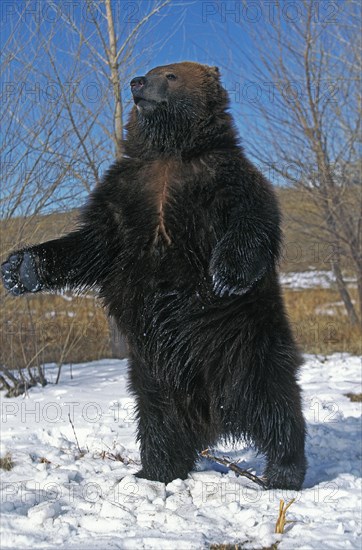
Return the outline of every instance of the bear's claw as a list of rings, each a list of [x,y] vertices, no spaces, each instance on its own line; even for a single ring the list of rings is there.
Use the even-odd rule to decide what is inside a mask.
[[[247,293],[251,288],[251,286],[246,286],[248,287],[243,288],[236,286],[231,286],[229,285],[219,277],[215,273],[212,278],[213,282],[213,289],[215,294],[219,297],[229,296],[234,294],[237,295],[242,295]]]

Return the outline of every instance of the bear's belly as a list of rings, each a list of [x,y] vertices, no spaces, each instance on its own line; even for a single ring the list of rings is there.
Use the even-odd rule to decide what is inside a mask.
[[[206,363],[214,370],[212,366],[220,362],[227,349],[232,346],[236,352],[243,339],[250,314],[243,304],[243,298],[223,300],[222,304],[210,296],[206,298],[201,296],[198,291],[189,292],[188,290],[174,289],[167,291],[150,291],[141,296],[135,296],[135,301],[127,307],[121,315],[123,327],[129,338],[132,346],[137,347],[137,354],[141,356],[146,363],[158,371],[165,369],[165,377],[172,364],[177,372],[186,374]]]

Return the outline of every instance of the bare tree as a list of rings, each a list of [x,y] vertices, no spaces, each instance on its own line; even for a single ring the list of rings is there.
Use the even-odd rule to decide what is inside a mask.
[[[254,70],[249,82],[244,84],[243,97],[252,113],[247,123],[253,127],[246,140],[246,145],[261,165],[272,167],[279,181],[288,182],[295,190],[296,202],[306,197],[315,206],[308,216],[312,221],[307,225],[300,209],[295,218],[302,234],[311,234],[334,247],[330,262],[338,289],[352,324],[362,323],[362,260],[361,183],[359,179],[361,157],[358,148],[361,125],[360,79],[361,71],[361,40],[360,36],[361,4],[354,0],[331,3],[334,11],[323,9],[322,4],[301,0],[293,5],[294,12],[288,12],[282,2],[275,0],[267,22],[264,26],[262,41],[258,25],[248,25],[246,29],[252,44],[250,52],[243,52],[243,56]],[[344,274],[345,266],[355,275],[358,289],[359,313],[354,304]]]
[[[3,223],[2,252],[4,256],[18,245],[40,238],[32,234],[35,226],[32,220],[51,210],[67,210],[77,207],[101,177],[103,171],[113,160],[122,158],[123,148],[124,114],[129,107],[122,94],[135,70],[139,70],[141,62],[147,64],[157,47],[155,29],[162,18],[156,16],[169,5],[170,0],[156,0],[152,3],[138,3],[137,17],[130,17],[122,2],[113,3],[108,0],[90,0],[76,5],[50,0],[36,4],[36,14],[32,2],[27,0],[15,5],[7,21],[1,66],[4,83],[1,105],[2,128],[1,163],[2,181],[7,183],[1,194],[1,217],[6,220],[14,219],[10,239]],[[126,355],[125,342],[110,320],[111,349],[115,356]],[[143,37],[152,36],[152,49],[139,46],[141,32]],[[16,238],[13,229],[16,224]],[[8,298],[2,295],[3,302]]]
[[[119,47],[115,29],[114,17],[111,4],[111,0],[104,0],[105,9],[105,13],[97,7],[96,12],[94,2],[88,1],[92,20],[104,49],[104,57],[109,74],[109,78],[113,92],[114,110],[113,140],[115,149],[115,156],[116,160],[120,160],[123,155],[124,122],[123,117],[124,110],[121,92],[121,80],[119,68],[122,63],[126,64],[127,60],[131,58],[131,54],[136,40],[142,27],[149,21],[154,14],[158,13],[161,9],[169,4],[170,0],[165,0],[162,2],[156,2],[152,9],[138,21],[136,26]],[[109,317],[109,321],[112,355],[115,357],[124,357],[127,353],[127,344],[124,337],[119,332],[117,326],[113,317]],[[108,32],[108,46],[103,33],[102,28],[97,22],[96,13],[100,13],[105,18]]]

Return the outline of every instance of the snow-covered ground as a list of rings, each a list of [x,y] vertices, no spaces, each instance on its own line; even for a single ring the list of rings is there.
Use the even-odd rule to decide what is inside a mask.
[[[331,271],[324,270],[319,271],[313,269],[312,271],[281,273],[280,278],[281,284],[285,287],[295,290],[299,290],[315,288],[329,288],[336,287],[335,277]],[[352,277],[346,277],[345,275],[344,280],[351,287],[356,286],[356,279]]]
[[[304,409],[308,424],[307,452],[309,467],[303,490],[298,493],[262,490],[246,478],[240,477],[204,460],[185,481],[176,480],[167,485],[135,478],[132,474],[139,469],[139,454],[134,436],[133,401],[127,392],[126,361],[106,360],[63,368],[60,384],[30,389],[27,396],[10,399],[2,398],[1,456],[9,450],[15,464],[11,471],[1,471],[1,549],[135,549],[207,549],[211,543],[241,543],[244,548],[261,549],[279,540],[278,549],[361,549],[361,436],[360,431],[361,403],[351,402],[345,393],[360,393],[361,359],[350,355],[335,354],[328,357],[307,356],[300,380],[304,391]],[[250,449],[241,445],[233,449],[220,445],[214,452],[240,461],[240,466],[261,474],[264,461]],[[284,535],[273,535],[281,497],[288,501],[294,496],[296,500],[288,511],[289,524]],[[46,368],[49,381],[55,380],[55,367]],[[72,425],[81,448],[85,454],[79,452]],[[124,462],[113,460],[117,455],[123,457]]]
[[[307,271],[295,272],[280,272],[280,281],[283,286],[295,290],[299,290],[315,288],[330,288],[336,286],[335,278],[332,271],[328,270],[317,270],[311,266],[311,269]],[[64,290],[59,292],[59,295],[65,300],[71,302],[74,298],[68,291]],[[356,287],[356,277],[344,276],[345,281],[349,287]],[[81,295],[86,298],[93,299],[95,294],[91,293]]]

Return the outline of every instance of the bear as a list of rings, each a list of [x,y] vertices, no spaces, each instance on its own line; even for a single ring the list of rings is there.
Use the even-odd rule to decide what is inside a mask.
[[[176,478],[185,479],[194,467],[200,452],[222,439],[234,444],[241,440],[251,444],[267,458],[263,477],[266,487],[300,490],[307,469],[304,448],[306,431],[297,376],[302,361],[286,314],[278,276],[278,264],[281,253],[281,215],[273,188],[262,174],[246,157],[229,111],[229,100],[218,68],[193,62],[182,62],[157,67],[129,82],[134,103],[127,122],[123,158],[112,165],[101,182],[96,186],[81,210],[77,227],[66,236],[13,252],[1,266],[5,288],[15,296],[28,292],[55,291],[63,288],[96,289],[129,344],[129,388],[136,401],[137,434],[142,466],[137,476],[166,483]]]

